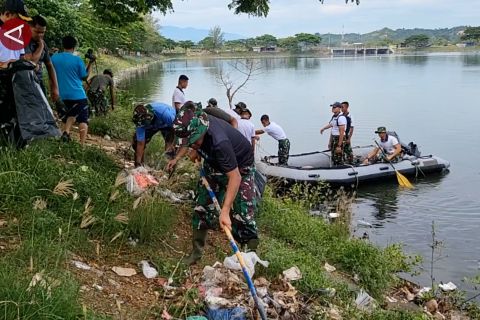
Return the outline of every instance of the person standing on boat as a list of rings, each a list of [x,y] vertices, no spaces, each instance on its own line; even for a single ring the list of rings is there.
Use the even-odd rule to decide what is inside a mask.
[[[327,129],[332,128],[328,147],[331,151],[331,156],[333,165],[343,165],[343,146],[345,139],[345,129],[347,124],[347,120],[345,116],[341,114],[341,105],[339,102],[335,102],[329,106],[331,106],[333,115],[329,123],[320,130],[321,135]]]
[[[392,135],[388,135],[386,127],[378,127],[375,133],[379,135],[380,140],[378,144],[381,147],[375,147],[368,155],[362,164],[368,164],[377,162],[379,160],[387,161],[388,162],[393,161],[397,161],[401,154],[402,150],[401,145],[396,137]],[[380,152],[383,151],[379,148],[382,148],[384,152]]]
[[[278,161],[279,165],[287,165],[289,156],[290,146],[290,142],[285,133],[283,129],[276,123],[269,120],[269,116],[265,114],[261,116],[261,122],[264,128],[264,129],[255,130],[255,134],[258,135],[266,133],[276,140],[278,141]]]
[[[344,160],[345,161],[350,164],[353,164],[354,157],[353,156],[353,152],[351,144],[351,139],[353,135],[354,129],[353,120],[352,122],[352,117],[349,111],[349,102],[345,101],[341,103],[341,105],[342,115],[346,117],[347,122],[345,130],[345,136],[343,152]]]
[[[186,101],[187,101],[185,95],[184,90],[187,88],[189,79],[187,76],[182,74],[178,79],[178,83],[175,89],[174,90],[172,98],[172,105],[176,110],[177,113]]]
[[[250,145],[240,132],[224,121],[214,117],[209,117],[205,112],[188,103],[180,110],[174,122],[174,128],[178,147],[189,147],[197,151],[203,160],[203,168],[207,180],[221,205],[221,212],[217,212],[212,204],[212,200],[205,186],[199,181],[197,192],[196,204],[192,218],[193,232],[193,250],[190,256],[183,261],[187,264],[193,264],[201,258],[206,240],[208,229],[218,229],[219,226],[231,229],[235,240],[241,245],[245,245],[252,250],[256,249],[259,242],[255,216],[256,202],[254,180],[254,156]],[[175,163],[171,164],[168,168],[173,169]]]

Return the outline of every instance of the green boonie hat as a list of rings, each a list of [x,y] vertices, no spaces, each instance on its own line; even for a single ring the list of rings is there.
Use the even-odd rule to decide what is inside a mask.
[[[137,105],[134,110],[132,120],[137,127],[146,126],[146,125],[150,125],[154,117],[154,112],[152,106],[149,104],[145,105]]]
[[[386,127],[378,127],[376,131],[374,132],[378,134],[379,133],[387,132]]]
[[[196,108],[189,107],[189,104],[185,104],[180,110],[178,114],[175,119],[173,126],[175,132],[176,140],[176,145],[182,147],[186,146],[190,146],[196,142],[208,129],[209,125],[208,115],[200,109]]]

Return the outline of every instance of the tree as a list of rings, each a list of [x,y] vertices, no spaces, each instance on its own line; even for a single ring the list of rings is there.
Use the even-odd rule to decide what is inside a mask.
[[[223,46],[224,40],[224,35],[220,27],[219,26],[215,26],[209,30],[209,38],[211,38],[211,43],[210,41],[211,46],[210,50],[215,50],[219,49]]]
[[[426,47],[429,45],[429,41],[430,39],[427,35],[423,34],[418,34],[420,35],[413,35],[405,39],[405,44],[408,46],[414,46],[415,48],[419,48]]]
[[[258,60],[246,59],[245,62],[238,59],[233,63],[229,63],[227,69],[221,68],[219,73],[217,75],[217,81],[225,87],[227,99],[228,99],[230,108],[233,108],[233,104],[232,104],[234,97],[241,89],[245,87],[248,82],[256,75],[258,75],[261,68],[260,62]],[[240,75],[235,80],[233,77],[234,75]],[[240,83],[237,87],[234,83],[239,81]]]
[[[300,34],[296,34],[295,37],[299,43],[303,43],[306,45],[317,45],[321,43],[321,37],[318,35],[306,33],[298,33]]]
[[[461,37],[462,40],[467,40],[480,41],[480,27],[467,27],[463,33],[463,34]]]
[[[278,40],[278,45],[281,47],[291,51],[296,51],[299,49],[298,46],[298,39],[295,37],[286,37],[288,38],[283,38]]]
[[[185,51],[186,54],[189,51],[187,50],[191,48],[195,45],[194,44],[192,41],[188,40],[184,41],[179,41],[178,44],[181,48],[182,47]]]
[[[275,36],[268,34],[264,34],[264,35],[256,37],[254,40],[256,45],[263,46],[273,46],[277,45],[277,39]]]

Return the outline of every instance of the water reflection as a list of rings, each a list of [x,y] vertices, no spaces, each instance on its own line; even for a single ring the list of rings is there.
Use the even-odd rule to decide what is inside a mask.
[[[410,56],[407,56],[401,57],[400,61],[405,64],[417,66],[421,66],[426,65],[427,61],[428,61],[429,57],[424,55],[414,55]]]
[[[374,227],[381,227],[390,220],[395,219],[397,215],[403,212],[399,207],[399,198],[404,197],[412,198],[408,202],[411,210],[415,210],[416,204],[416,198],[422,197],[426,193],[438,187],[445,176],[444,172],[439,174],[435,174],[420,178],[416,180],[409,177],[409,179],[414,185],[414,190],[408,190],[400,187],[397,182],[391,181],[382,182],[374,185],[366,186],[360,189],[357,194],[357,199],[361,201],[364,200],[368,200],[369,207],[372,209],[371,214],[375,219]]]
[[[480,64],[480,55],[466,55],[464,56],[463,57],[463,62],[464,66],[479,66]]]

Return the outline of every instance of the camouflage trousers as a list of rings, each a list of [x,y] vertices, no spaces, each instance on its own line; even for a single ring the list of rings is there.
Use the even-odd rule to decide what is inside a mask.
[[[342,147],[342,151],[339,153],[336,152],[336,148],[338,147],[339,143],[339,136],[332,135],[331,148],[331,154],[332,164],[335,165],[342,165],[343,163],[343,156],[344,152]]]
[[[281,139],[283,140],[278,140],[278,152],[279,164],[282,165],[287,165],[289,156],[290,146],[290,141],[287,139]]]
[[[345,163],[353,164],[354,161],[353,152],[351,145],[351,144],[346,141],[346,138],[343,144],[343,158]]]
[[[255,220],[256,196],[255,192],[254,179],[255,169],[253,165],[249,167],[240,169],[241,179],[241,183],[231,211],[230,216],[232,223],[232,233],[235,240],[241,244],[245,244],[252,239],[258,239],[257,228]],[[207,190],[200,181],[197,188],[197,195],[196,204],[192,219],[193,229],[219,229],[219,212],[216,210],[212,200]],[[220,204],[222,204],[225,197],[228,181],[226,174],[217,171],[205,163],[204,168],[206,177]]]
[[[93,108],[96,115],[101,114],[106,114],[108,110],[108,103],[107,98],[104,93],[103,91],[99,90],[96,91],[90,90],[87,93],[90,103]]]

